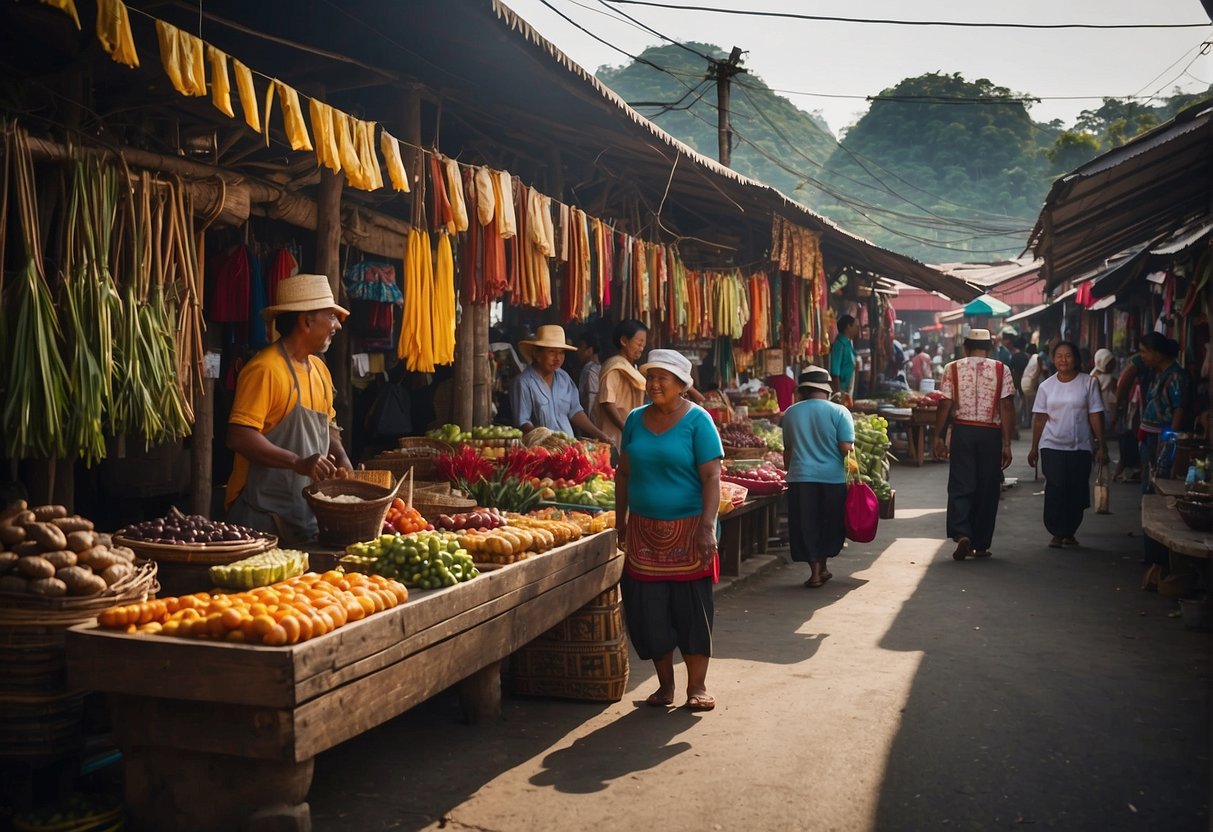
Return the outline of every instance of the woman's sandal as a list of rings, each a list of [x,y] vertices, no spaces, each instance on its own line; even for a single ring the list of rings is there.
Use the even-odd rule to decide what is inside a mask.
[[[673,694],[666,695],[658,691],[648,696],[645,701],[645,704],[652,707],[673,707]]]
[[[806,580],[803,585],[808,588],[818,588],[824,585],[825,580],[821,578],[811,578]]]
[[[684,707],[693,711],[710,711],[714,709],[716,704],[715,699],[707,693],[689,696]]]

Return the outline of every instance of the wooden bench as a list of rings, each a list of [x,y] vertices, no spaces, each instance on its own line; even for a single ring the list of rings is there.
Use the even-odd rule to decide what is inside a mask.
[[[573,613],[619,580],[623,562],[612,531],[606,531],[442,590],[414,592],[406,603],[302,644],[279,648],[121,634],[82,624],[67,634],[68,677],[73,687],[109,693],[117,744],[123,753],[127,809],[137,828],[187,830],[239,829],[310,830],[307,800],[315,755],[379,725],[458,682],[467,714],[474,721],[500,714],[500,661]]]
[[[739,576],[741,560],[750,554],[766,554],[772,530],[778,527],[777,509],[779,497],[775,495],[754,498],[720,518],[721,536],[719,547],[721,574],[727,576]]]

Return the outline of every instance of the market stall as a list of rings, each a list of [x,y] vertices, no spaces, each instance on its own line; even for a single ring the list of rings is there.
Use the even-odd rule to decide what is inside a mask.
[[[455,683],[464,682],[461,693],[471,716],[485,717],[500,710],[499,662],[617,583],[623,563],[612,531],[605,531],[443,589],[413,591],[406,602],[300,644],[277,647],[174,638],[110,630],[87,623],[68,635],[68,678],[77,687],[108,692],[114,710],[116,739],[124,755],[127,807],[138,824],[149,829],[310,828],[305,801],[316,754],[371,729]]]

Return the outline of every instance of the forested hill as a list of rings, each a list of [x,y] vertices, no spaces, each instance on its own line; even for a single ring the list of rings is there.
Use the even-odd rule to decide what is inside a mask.
[[[1168,118],[1203,96],[1178,95],[1154,107],[1105,99],[1100,108],[1083,112],[1071,130],[1060,123],[1035,123],[1022,95],[983,79],[969,82],[958,74],[933,73],[908,79],[877,94],[867,113],[837,142],[823,121],[770,90],[760,78],[745,72],[733,81],[730,116],[735,133],[732,168],[771,185],[873,242],[927,262],[988,261],[1019,255],[1053,178]],[[667,131],[708,157],[717,157],[717,116],[715,83],[705,80],[706,60],[676,45],[646,49],[638,63],[599,69],[597,76],[639,111]],[[690,43],[688,47],[723,59],[725,52],[712,44]]]

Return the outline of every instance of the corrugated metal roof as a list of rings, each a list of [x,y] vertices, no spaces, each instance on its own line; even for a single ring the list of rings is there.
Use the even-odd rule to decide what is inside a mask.
[[[1030,249],[1045,261],[1044,275],[1047,290],[1074,278],[1118,253],[1154,241],[1159,235],[1172,234],[1189,223],[1213,216],[1213,108],[1207,100],[1184,111],[1165,124],[1087,163],[1054,183],[1030,238]]]

